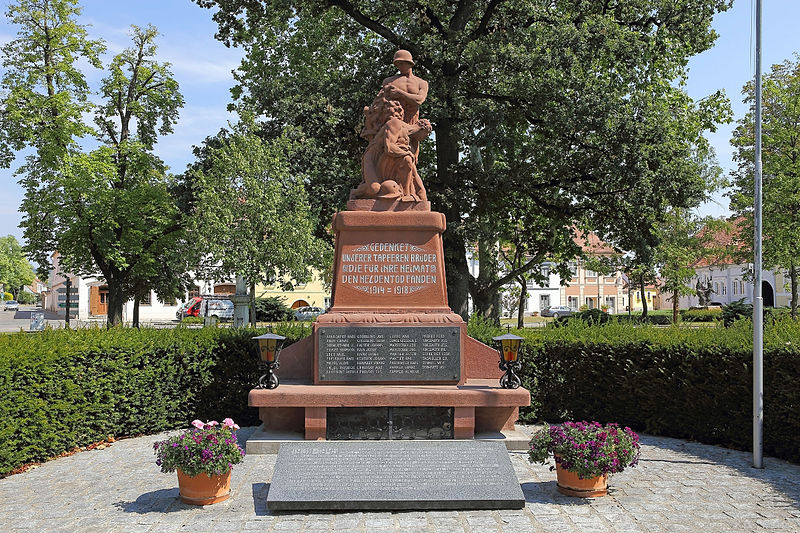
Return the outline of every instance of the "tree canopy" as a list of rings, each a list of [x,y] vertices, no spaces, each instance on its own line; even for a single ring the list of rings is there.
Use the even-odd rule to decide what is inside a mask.
[[[182,189],[160,159],[151,153],[157,136],[170,133],[183,101],[167,64],[155,61],[157,29],[131,27],[131,46],[113,57],[96,93],[92,93],[78,64],[81,58],[99,68],[102,43],[88,39],[85,28],[76,22],[80,11],[75,0],[19,0],[9,7],[9,17],[20,27],[18,37],[3,48],[5,72],[2,79],[3,94],[1,119],[4,133],[0,138],[1,162],[9,164],[12,152],[28,146],[34,149],[18,172],[25,190],[23,227],[28,255],[41,264],[47,264],[50,252],[58,250],[65,269],[80,275],[102,275],[109,287],[108,325],[121,322],[123,304],[155,276],[155,266],[173,265],[163,257],[182,230],[182,212],[174,192]],[[79,142],[88,136],[101,146],[87,152]],[[95,128],[84,118],[90,111],[94,116]],[[164,292],[169,284],[165,281],[156,288]]]
[[[800,54],[793,59],[773,65],[770,72],[763,77],[762,92],[762,148],[763,242],[762,253],[764,268],[781,268],[786,270],[790,277],[792,317],[798,317],[798,278],[800,274],[800,221],[796,215],[800,210]],[[732,174],[731,210],[744,217],[742,236],[751,251],[754,237],[753,223],[755,123],[754,116],[755,93],[752,81],[743,87],[744,102],[751,105],[749,112],[739,120],[731,142],[735,149],[734,158],[739,167]]]
[[[259,282],[269,284],[280,281],[289,285],[307,282],[310,276],[309,265],[321,266],[325,245],[313,236],[315,221],[310,210],[302,176],[290,172],[289,163],[296,148],[293,142],[285,138],[264,141],[252,131],[252,119],[245,118],[230,131],[224,130],[196,150],[197,161],[188,172],[195,191],[195,201],[190,230],[196,247],[200,250],[199,273],[211,279],[226,279],[234,275],[243,276],[252,286]]]
[[[320,1],[194,0],[198,5],[217,9],[212,16],[219,25],[218,39],[246,50],[233,93],[236,107],[261,116],[264,133],[277,138],[289,128],[303,143],[292,164],[309,175],[309,191],[321,223],[318,234],[361,177],[357,166],[364,146],[358,135],[362,107],[371,101],[383,78],[393,73],[391,58],[397,47],[409,50],[414,55],[416,73],[430,82],[430,92],[422,110],[434,125],[435,147],[423,144],[419,168],[434,208],[447,216],[448,229],[444,236],[449,302],[455,311],[465,315],[468,291],[480,308],[498,300],[489,294],[519,275],[487,265],[490,277],[471,278],[465,259],[466,244],[481,241],[498,242],[518,224],[518,206],[523,206],[531,229],[526,247],[533,256],[575,249],[571,238],[576,230],[589,229],[626,250],[636,241],[654,242],[653,224],[669,205],[688,206],[702,193],[703,183],[691,169],[693,149],[706,144],[701,134],[729,116],[726,98],[718,92],[696,103],[682,90],[688,57],[710,48],[716,36],[710,26],[713,15],[730,7],[730,0],[542,1],[503,0],[446,2],[439,0],[402,4],[387,1],[341,0]],[[522,261],[519,268],[528,271],[535,265]],[[536,231],[546,227],[544,239]]]
[[[17,297],[20,288],[33,282],[35,278],[35,274],[31,265],[26,258],[24,253],[22,247],[13,235],[9,235],[4,237],[0,237],[0,285],[3,285],[5,290]]]

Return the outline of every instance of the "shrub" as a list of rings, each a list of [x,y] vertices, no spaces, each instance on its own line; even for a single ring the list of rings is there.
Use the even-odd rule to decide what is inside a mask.
[[[681,320],[688,322],[714,322],[722,319],[722,309],[717,307],[711,308],[704,308],[681,310],[679,313]]]
[[[485,344],[492,346],[493,344],[492,338],[502,334],[502,328],[490,319],[476,313],[474,313],[469,319],[467,329],[468,335]]]
[[[744,298],[730,303],[722,307],[722,316],[725,327],[729,327],[736,321],[745,318],[752,318],[753,312],[753,305],[746,303]]]
[[[595,308],[596,309],[588,309],[562,317],[560,317],[554,321],[555,325],[560,326],[571,320],[579,320],[591,324],[605,324],[611,319],[609,314]]]
[[[25,291],[20,291],[18,296],[18,300],[20,304],[26,305],[35,304],[38,300],[38,295]]]
[[[48,330],[35,334],[19,333],[0,335],[0,449],[0,474],[27,462],[44,460],[77,446],[84,446],[108,437],[152,433],[187,425],[195,418],[210,420],[230,416],[244,425],[257,424],[257,410],[247,407],[247,396],[261,374],[256,342],[250,338],[267,330],[216,328],[188,329],[85,328]],[[299,332],[310,333],[309,329],[280,325],[274,331],[287,337],[287,344],[297,340]]]
[[[742,449],[750,449],[752,436],[752,327],[750,321],[740,321],[729,328],[660,328],[611,322],[601,326],[591,326],[581,321],[570,321],[564,327],[524,329],[526,357],[523,361],[522,378],[525,385],[534,383],[532,408],[521,409],[521,420],[527,422],[593,419],[602,422],[617,422],[648,433],[690,439]],[[800,402],[800,389],[795,384],[800,372],[800,321],[782,320],[770,324],[765,330],[764,357],[764,401],[767,406],[764,421],[765,453],[785,459],[800,461],[800,418],[796,415]]]
[[[256,317],[257,321],[268,322],[280,322],[293,320],[294,314],[292,310],[287,306],[283,300],[277,297],[271,297],[267,298],[258,298],[255,300],[256,312]]]

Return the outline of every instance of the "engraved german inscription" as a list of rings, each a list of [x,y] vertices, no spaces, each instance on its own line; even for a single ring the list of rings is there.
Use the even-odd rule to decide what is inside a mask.
[[[423,326],[419,327],[392,327],[367,326],[363,327],[319,327],[319,381],[452,381],[460,378],[460,328],[448,326],[438,327]]]
[[[342,255],[338,283],[368,294],[377,295],[407,295],[437,284],[438,277],[442,275],[437,266],[437,253],[429,251],[424,248],[404,242],[375,242],[358,246],[345,246]]]

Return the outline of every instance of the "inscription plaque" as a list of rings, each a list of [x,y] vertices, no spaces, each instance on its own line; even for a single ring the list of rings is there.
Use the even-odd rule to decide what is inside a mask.
[[[350,327],[319,327],[318,361],[319,381],[451,381],[460,379],[460,328],[448,326],[438,327],[423,326],[407,327],[354,326]]]
[[[273,511],[297,510],[502,509],[522,509],[525,504],[524,496],[504,444],[496,442],[458,441],[447,442],[393,441],[367,442],[293,442],[281,444],[267,499],[267,507]]]

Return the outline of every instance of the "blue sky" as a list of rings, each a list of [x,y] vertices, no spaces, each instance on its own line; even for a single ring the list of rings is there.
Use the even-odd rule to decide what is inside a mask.
[[[188,0],[82,0],[83,11],[81,22],[91,25],[89,33],[106,41],[110,56],[129,45],[128,33],[131,23],[142,26],[152,22],[160,31],[158,60],[170,62],[186,104],[173,134],[160,140],[156,148],[157,154],[176,172],[181,172],[192,159],[192,147],[234,118],[226,111],[233,79],[231,72],[239,63],[241,51],[228,49],[213,38],[217,26],[211,20],[211,12],[200,8]],[[755,39],[753,13],[755,0],[736,0],[732,9],[716,16],[713,24],[719,36],[714,48],[690,60],[687,90],[693,98],[699,99],[722,88],[731,100],[736,118],[743,116],[747,109],[741,102],[741,88],[754,74],[753,44]],[[763,49],[764,72],[770,65],[792,57],[800,48],[796,23],[800,18],[800,0],[765,0],[763,11],[764,30]],[[0,235],[12,234],[21,240],[22,231],[17,227],[22,217],[17,209],[24,193],[10,169],[0,169]],[[708,135],[725,170],[732,168],[730,141],[732,125],[721,126],[717,133]],[[728,214],[726,199],[719,194],[715,201],[703,206],[702,213],[716,216]],[[0,43],[14,38],[16,31],[3,17],[0,21]],[[87,70],[90,83],[96,84],[103,76],[100,70]]]

